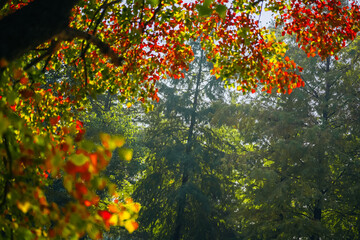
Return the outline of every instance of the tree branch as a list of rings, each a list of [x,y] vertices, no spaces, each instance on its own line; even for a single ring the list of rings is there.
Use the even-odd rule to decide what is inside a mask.
[[[52,39],[64,29],[68,26],[70,13],[71,10],[78,0],[52,0],[50,4],[48,0],[35,0],[19,10],[18,10],[13,13],[6,16],[0,20],[0,59],[10,62],[20,57],[32,49],[36,48],[39,45]]]
[[[37,58],[33,59],[29,64],[25,66],[24,70],[28,70],[31,67],[35,65],[41,61],[46,57],[49,56],[50,58],[52,54],[56,51],[60,44],[60,42],[55,40],[52,40],[51,44],[45,53],[43,54]]]
[[[106,0],[103,4],[95,13],[92,19],[91,18],[91,22],[87,31],[88,34],[91,28],[91,27],[95,21],[95,19],[97,15],[100,11],[102,8],[103,12],[102,10],[100,17],[97,20],[95,24],[94,28],[92,32],[94,34],[96,34],[97,29],[101,21],[105,15],[107,7],[108,7],[107,2],[109,0]],[[85,64],[85,53],[87,50],[89,46],[89,43],[86,44],[86,47],[85,45],[85,41],[84,39],[81,45],[81,52],[80,54],[84,61]],[[86,67],[85,65],[85,69],[86,71]]]
[[[5,149],[7,156],[7,157],[6,161],[4,156],[4,160],[5,168],[8,167],[8,174],[5,175],[5,184],[2,198],[0,204],[0,209],[1,209],[5,206],[6,202],[6,197],[9,191],[10,187],[10,180],[12,177],[12,164],[13,160],[9,147],[9,143],[7,138],[8,137],[4,135],[3,138]]]
[[[253,6],[254,6],[258,4],[263,2],[265,0],[257,0],[252,3],[249,4]]]
[[[68,27],[58,35],[59,40],[67,41],[71,41],[76,38],[85,40],[96,46],[100,51],[103,55],[109,57],[112,63],[116,66],[120,66],[124,63],[124,58],[120,56],[106,43],[102,41],[98,38],[95,36],[77,29],[76,29]]]
[[[157,7],[154,11],[153,16],[149,20],[145,22],[142,29],[143,34],[147,26],[148,25],[153,21],[155,20],[157,14],[161,9],[163,5],[161,1],[160,0]]]

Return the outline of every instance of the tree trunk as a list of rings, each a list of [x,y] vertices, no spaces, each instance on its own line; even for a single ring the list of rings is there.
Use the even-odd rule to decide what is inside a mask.
[[[327,77],[325,80],[325,91],[323,100],[323,106],[321,114],[322,114],[322,124],[321,122],[323,129],[324,129],[328,128],[329,124],[329,103],[331,96],[331,87],[332,83],[331,83],[329,78]],[[313,220],[320,223],[321,221],[322,215],[322,211],[321,204],[322,198],[321,198],[316,201],[313,211]],[[321,148],[319,152],[318,161],[319,159],[319,167],[321,167],[322,168],[325,163],[326,153],[325,155],[326,150]],[[325,71],[326,73],[330,72],[330,58],[329,56],[326,60]],[[320,191],[323,192],[323,185],[324,187],[323,180],[323,176],[318,176],[319,178],[319,183],[318,181]],[[319,234],[314,234],[309,238],[312,240],[318,240],[320,239]]]
[[[79,0],[35,0],[19,10],[6,16],[0,20],[0,60],[10,62],[20,57],[30,50],[35,48],[39,45],[53,38],[64,30],[68,25],[71,10]]]
[[[201,81],[202,64],[203,54],[203,50],[201,50],[201,55],[199,63],[199,73],[198,71],[196,86],[194,98],[192,111],[191,116],[190,123],[187,140],[186,151],[186,155],[189,155],[191,151],[191,148],[193,144],[193,136],[196,118],[196,111],[198,103],[199,90]],[[173,237],[173,240],[177,240],[181,239],[182,222],[183,222],[184,213],[186,205],[186,193],[184,193],[179,197],[177,213],[177,217],[175,223],[175,229]],[[188,163],[184,163],[183,168],[182,183],[180,188],[185,186],[188,181],[189,177],[188,166],[187,168]]]
[[[322,213],[322,209],[320,207],[320,201],[317,201],[317,202],[313,211],[313,220],[316,221],[321,222]],[[313,234],[310,239],[313,240],[319,240],[320,238],[318,234]]]

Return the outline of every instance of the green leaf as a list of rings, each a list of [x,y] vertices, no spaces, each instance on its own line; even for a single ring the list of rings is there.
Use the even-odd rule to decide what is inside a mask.
[[[17,100],[19,95],[14,91],[11,91],[11,92],[7,94],[7,100],[10,105],[14,105],[16,103],[16,99]]]
[[[224,5],[217,5],[216,7],[216,11],[219,15],[221,18],[225,18],[226,16],[227,7]]]
[[[75,164],[77,166],[81,166],[86,163],[89,159],[85,155],[81,154],[77,154],[73,156],[72,156],[70,160],[71,160],[71,162]]]
[[[203,4],[203,6],[209,8],[210,5],[212,4],[213,0],[205,0]]]
[[[27,240],[34,239],[35,236],[34,235],[30,230],[23,227],[19,227],[15,233],[15,239],[22,239]]]
[[[159,0],[148,0],[148,3],[153,7],[158,6],[159,2]]]
[[[6,130],[10,124],[8,120],[4,117],[3,118],[3,114],[0,113],[0,135],[2,135]]]
[[[213,10],[206,6],[197,6],[197,7],[199,14],[200,17],[207,16],[211,15],[212,11]]]

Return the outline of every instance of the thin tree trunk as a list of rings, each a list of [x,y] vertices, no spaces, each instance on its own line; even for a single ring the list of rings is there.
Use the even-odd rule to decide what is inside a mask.
[[[324,97],[323,101],[324,103],[322,111],[322,125],[323,129],[327,129],[329,122],[329,102],[331,95],[331,84],[330,79],[326,78],[325,81],[325,90]],[[316,202],[313,211],[313,220],[320,223],[322,219],[322,210],[321,206],[322,198],[324,197],[320,197]],[[319,152],[318,161],[319,159],[319,167],[323,168],[324,161],[326,157],[325,153],[325,149],[320,149]],[[329,56],[326,60],[326,66],[325,71],[326,73],[330,72],[330,58]],[[323,191],[322,186],[323,188],[323,178],[322,176],[318,176],[320,179],[318,183],[321,192]],[[319,234],[314,233],[310,238],[312,240],[318,240],[320,239]]]
[[[322,212],[322,210],[320,206],[320,200],[318,200],[313,211],[313,220],[319,222],[321,222]],[[319,234],[315,234],[317,233],[313,234],[310,238],[312,240],[318,240],[320,239]]]
[[[193,141],[194,129],[196,122],[196,111],[198,103],[199,90],[201,81],[202,64],[203,56],[203,50],[201,50],[201,55],[199,63],[199,71],[197,77],[196,86],[191,117],[187,140],[186,151],[186,155],[189,156],[193,145]],[[184,213],[186,205],[186,193],[183,193],[179,198],[177,212],[177,217],[175,221],[175,229],[174,234],[172,239],[177,240],[181,239],[181,232],[183,227],[183,223]],[[183,165],[183,171],[181,187],[180,188],[184,187],[188,181],[189,178],[188,165],[186,161]]]

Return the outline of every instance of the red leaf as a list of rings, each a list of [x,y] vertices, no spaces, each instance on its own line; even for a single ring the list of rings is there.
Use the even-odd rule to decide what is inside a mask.
[[[51,117],[49,121],[51,125],[56,125],[60,119],[60,116],[56,116],[58,117]]]
[[[34,92],[30,89],[22,89],[24,90],[20,90],[19,92],[22,97],[26,99],[31,97],[34,96]]]
[[[82,183],[76,183],[75,186],[77,192],[83,195],[84,195],[86,194],[88,190],[86,186]]]
[[[85,200],[84,203],[85,206],[89,207],[93,204],[88,200]]]
[[[23,76],[20,80],[20,84],[25,85],[28,83],[28,78],[24,77]]]
[[[78,120],[76,120],[76,129],[80,131],[81,129],[82,131],[83,124],[84,123]]]
[[[106,221],[110,219],[112,215],[111,213],[105,210],[98,210],[98,214],[102,217],[104,221]]]

